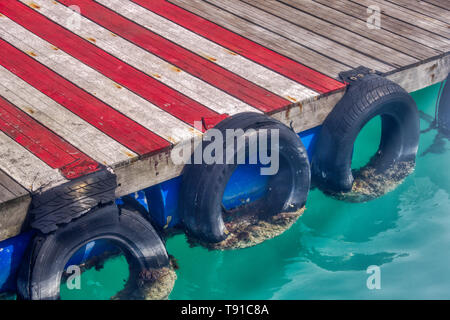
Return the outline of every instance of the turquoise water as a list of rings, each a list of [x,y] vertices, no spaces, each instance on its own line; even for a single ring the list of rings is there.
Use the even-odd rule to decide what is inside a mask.
[[[228,252],[209,251],[200,247],[190,248],[183,234],[175,236],[167,240],[167,250],[177,258],[180,267],[177,271],[178,278],[169,299],[431,299],[450,298],[450,198],[450,141],[432,144],[437,134],[435,129],[421,135],[420,147],[416,170],[396,190],[381,198],[365,204],[352,204],[334,200],[326,196],[320,190],[312,190],[309,195],[306,212],[294,226],[282,235],[253,248]],[[90,270],[82,275],[82,290],[69,290],[62,285],[62,299],[106,299],[122,288],[128,274],[126,262],[123,257],[109,260],[101,271]],[[353,168],[364,165],[377,148],[380,134],[380,119],[374,119],[364,129],[356,143]],[[412,94],[422,113],[421,128],[427,129],[434,115],[439,84]],[[370,265],[379,266],[381,271],[381,290],[369,290],[365,284],[369,275],[366,271]]]

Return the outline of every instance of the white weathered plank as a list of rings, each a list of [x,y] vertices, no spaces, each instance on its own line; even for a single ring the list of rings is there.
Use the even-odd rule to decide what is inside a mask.
[[[235,98],[221,90],[163,60],[156,56],[124,39],[111,33],[112,32],[81,16],[80,17],[80,28],[71,28],[72,32],[83,38],[91,40],[93,44],[150,76],[179,92],[221,114],[223,113],[234,114],[239,112],[248,111],[258,112],[257,110],[244,102]],[[50,19],[64,26],[74,14],[74,11],[63,5],[49,0],[36,0],[35,3],[41,8],[37,11]],[[25,3],[25,0],[20,0]]]
[[[292,8],[282,3],[272,0],[264,0],[252,1],[253,6],[241,1],[233,0],[208,0],[213,4],[236,15],[244,18],[257,25],[261,25],[268,30],[278,33],[287,39],[301,43],[305,42],[305,36],[300,35],[302,28],[308,29],[310,39],[319,42],[326,42],[324,46],[318,51],[324,54],[328,51],[340,61],[351,61],[359,65],[369,66],[374,69],[385,71],[389,69],[378,60],[397,67],[417,62],[419,60],[342,28],[326,21]],[[290,3],[297,3],[300,8],[302,5],[302,1],[287,1]],[[268,12],[258,9],[256,6],[263,8]],[[282,16],[284,19],[280,18],[274,15]],[[188,0],[176,0],[186,2]]]
[[[447,51],[450,45],[450,39],[418,27],[414,25],[394,18],[387,15],[381,15],[381,28],[415,41],[422,44],[444,52]],[[315,2],[331,8],[342,13],[355,17],[365,23],[367,22],[369,15],[367,11],[367,7],[360,5],[360,4],[345,0],[335,0],[331,1],[327,0],[315,0]]]
[[[4,97],[20,109],[58,135],[95,160],[103,164],[108,165],[127,161],[138,156],[135,153],[119,143],[68,110],[0,65],[0,96]]]
[[[171,2],[181,7],[232,31],[257,43],[301,63],[306,66],[319,71],[331,77],[336,78],[339,72],[351,69],[353,65],[347,65],[315,51],[307,47],[290,41],[286,41],[286,38],[270,32],[245,20],[235,16],[222,10],[203,2],[172,0]]]
[[[434,6],[424,1],[416,0],[393,0],[388,1],[396,5],[401,6],[409,10],[412,10],[448,24],[450,21],[450,11],[448,10],[450,7],[450,2],[447,1],[447,10]]]
[[[0,132],[0,169],[6,173],[29,191],[35,191],[41,188],[45,190],[58,185],[67,181],[57,169],[53,169],[19,144],[2,132]]]
[[[448,38],[450,38],[450,30],[447,23],[434,19],[425,15],[394,4],[393,3],[381,0],[361,0],[355,1],[351,1],[358,3],[367,7],[373,5],[378,6],[381,10],[382,16],[387,15],[406,22],[412,24],[430,31]]]
[[[49,68],[103,101],[130,118],[169,141],[175,143],[190,138],[195,131],[192,127],[125,88],[69,55],[61,50],[55,50],[54,46],[33,34],[29,31],[8,18],[2,18],[3,23],[0,26],[0,36],[11,43],[17,48],[29,54],[32,52],[31,57],[42,63]]]
[[[380,46],[384,46],[395,50],[416,58],[420,60],[439,55],[442,51],[437,50],[421,44],[408,38],[386,30],[382,28],[378,29],[369,29],[366,21],[359,20],[354,17],[311,0],[280,0],[284,3],[292,6],[302,11],[306,14],[319,18],[335,25],[338,31],[342,28],[355,34],[374,41],[380,45],[369,42],[363,43],[358,47],[369,45],[375,49]],[[263,0],[265,1],[245,0],[243,1],[261,8],[272,8],[278,15],[280,4],[273,1]],[[284,16],[293,23],[297,23],[298,20],[297,11],[285,12]],[[383,54],[378,49],[376,54]],[[335,39],[337,42],[341,39]]]
[[[248,59],[186,29],[138,5],[126,0],[98,0],[98,2],[139,24],[173,42],[201,56],[206,58],[212,62],[276,94],[292,101],[299,101],[317,95],[314,91],[307,88],[300,84],[249,60]]]

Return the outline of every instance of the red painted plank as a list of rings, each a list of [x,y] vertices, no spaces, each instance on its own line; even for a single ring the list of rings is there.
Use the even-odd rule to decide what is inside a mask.
[[[67,6],[76,5],[80,7],[81,14],[114,33],[128,40],[167,61],[185,71],[203,80],[235,97],[260,110],[266,112],[274,111],[290,104],[289,100],[282,98],[251,82],[172,42],[129,20],[92,0],[59,0],[59,2]]]
[[[99,170],[99,164],[89,157],[46,128],[22,111],[0,96],[0,130],[13,139],[40,159],[54,169],[59,169],[63,176],[68,179],[73,179]]]
[[[345,84],[318,72],[260,45],[203,18],[192,13],[165,0],[131,0],[149,10],[174,22],[218,44],[231,50],[245,57],[285,76],[320,93],[326,93],[343,88]]]
[[[81,89],[0,38],[0,64],[13,73],[75,114],[125,146],[137,153],[141,155],[146,154],[160,150],[170,145],[167,141],[148,130]]]
[[[0,4],[0,12],[43,39],[47,41],[101,73],[151,102],[172,115],[193,126],[195,121],[199,121],[204,117],[215,117],[217,113],[165,85],[160,82],[109,54],[88,41],[78,36],[48,19],[36,11],[17,1],[2,1]]]

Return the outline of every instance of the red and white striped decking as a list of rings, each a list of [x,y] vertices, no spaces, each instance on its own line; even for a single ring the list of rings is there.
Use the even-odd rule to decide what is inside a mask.
[[[294,103],[310,99],[322,94],[341,89],[344,85],[336,80],[165,1],[79,0],[48,1],[44,0],[2,1],[0,5],[0,89],[1,153],[0,168],[28,190],[52,186],[97,170],[99,163],[112,167],[168,149],[172,145],[201,133],[194,128],[194,122],[207,118],[210,126],[230,115],[245,111],[275,113]]]
[[[346,85],[337,80],[338,72],[362,65],[392,74],[393,79],[412,90],[441,80],[449,63],[447,54],[450,43],[443,18],[429,9],[429,31],[420,25],[412,27],[414,38],[402,34],[406,29],[382,31],[403,39],[389,44],[378,34],[358,34],[357,23],[351,24],[354,36],[347,35],[350,31],[337,24],[326,32],[321,27],[330,28],[332,16],[319,18],[310,11],[321,5],[325,13],[333,8],[308,0],[277,1],[269,0],[170,0],[1,0],[0,5],[0,212],[3,205],[38,189],[47,189],[98,170],[102,165],[111,168],[118,176],[118,197],[179,175],[181,168],[171,163],[169,155],[171,146],[193,138],[230,115],[246,111],[267,113],[300,131],[319,125],[343,94]],[[394,72],[411,66],[425,68],[434,62],[433,56],[439,65],[433,79],[414,84]],[[390,7],[389,28],[394,29],[408,17],[407,9]],[[350,19],[362,21],[363,17],[356,17],[359,7],[349,0]],[[293,14],[310,16],[311,28],[292,18]],[[24,212],[24,205],[7,210]],[[203,128],[193,127],[197,120],[205,124]],[[417,45],[417,55],[410,50],[413,44]],[[340,32],[344,35],[342,39],[334,37]],[[423,39],[430,39],[428,46],[423,44]],[[349,41],[362,45],[352,47]]]

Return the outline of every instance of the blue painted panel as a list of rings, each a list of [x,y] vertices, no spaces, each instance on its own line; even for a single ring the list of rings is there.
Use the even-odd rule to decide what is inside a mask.
[[[0,242],[0,292],[10,291],[14,291],[16,287],[16,275],[24,253],[33,235],[32,231],[31,232],[23,233],[15,237]]]

